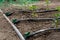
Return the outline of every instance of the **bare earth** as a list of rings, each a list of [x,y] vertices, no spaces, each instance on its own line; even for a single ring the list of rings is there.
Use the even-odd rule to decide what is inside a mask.
[[[18,29],[20,30],[21,33],[24,34],[25,32],[33,32],[33,31],[36,31],[42,29],[53,27],[54,25],[52,25],[53,23],[52,21],[37,21],[37,22],[22,21],[20,23],[16,25]],[[0,40],[20,40],[15,32],[9,23],[6,21],[6,19],[2,16],[2,14],[0,13]],[[27,40],[60,40],[60,32],[53,32],[51,34],[48,35],[38,36],[38,37],[32,37]],[[21,19],[21,18],[27,18],[28,17],[28,18],[31,18],[31,14],[28,14],[28,13],[27,14],[25,13],[24,15],[23,13],[19,13],[18,10],[14,10],[13,8],[12,10],[9,9],[9,11],[10,11],[12,12],[15,11],[15,13],[14,14],[8,17],[11,21],[13,18]],[[50,13],[40,13],[38,15],[39,18],[46,18],[47,17],[47,18],[51,18],[54,17],[54,14],[58,12],[50,12]],[[57,2],[55,2],[56,5],[54,5],[55,7],[57,5],[59,6],[60,5],[60,3],[57,1]],[[59,24],[59,27],[60,27],[60,24]],[[51,7],[52,8],[52,7],[54,8],[53,6]],[[4,10],[5,12],[6,10]],[[18,14],[20,14],[18,15]],[[13,10],[13,11],[12,11]]]
[[[19,39],[15,32],[11,26],[5,19],[0,12],[0,40],[19,40]]]

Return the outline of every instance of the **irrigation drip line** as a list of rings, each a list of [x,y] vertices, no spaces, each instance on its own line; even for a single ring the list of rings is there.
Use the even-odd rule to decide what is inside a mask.
[[[29,21],[36,21],[43,20],[41,21],[48,20],[54,20],[57,18],[27,18],[23,19],[16,19],[20,21],[26,21],[24,20]],[[60,19],[60,16],[59,18],[56,19],[59,19]]]
[[[53,31],[57,31],[60,32],[60,28],[48,28],[50,29],[45,29],[39,30],[35,32],[32,32],[29,36],[28,34],[28,38],[27,36],[26,39],[31,37],[37,34],[42,35],[46,34],[48,31],[49,33]]]
[[[25,40],[21,33],[20,32],[17,28],[8,18],[4,13],[3,15],[6,19],[11,25],[15,31],[18,35],[21,40]]]
[[[3,15],[5,18],[11,25],[17,34],[18,36],[21,40],[25,40],[25,39],[22,35],[21,33],[17,28],[9,19],[4,13]],[[3,13],[3,12],[0,8],[0,12]]]
[[[22,21],[36,21],[34,22],[39,21],[53,21],[53,23],[56,19],[60,19],[60,18],[27,18],[25,19],[12,19],[12,22],[15,24],[17,24],[21,22]]]
[[[37,13],[44,13],[48,12],[59,11],[54,9],[55,10],[50,9],[52,10],[46,10],[42,11],[38,10],[34,11],[36,14]],[[25,13],[32,13],[33,11],[28,10],[21,10],[18,12]]]
[[[17,24],[21,22],[22,21],[35,21],[33,22],[40,21],[53,21],[53,23],[56,19],[60,19],[60,18],[27,18],[23,19],[12,19],[12,23]]]
[[[20,32],[17,28],[8,18],[4,13],[3,15],[6,19],[11,25],[15,31],[18,35],[21,40],[25,40],[21,33]]]
[[[24,40],[37,34],[41,35],[45,34],[47,32],[51,32],[52,30],[55,31],[60,31],[60,28],[52,28],[39,30],[35,32],[30,33],[25,39],[21,33],[14,24],[14,23],[10,21],[8,17],[7,18],[6,14],[3,14],[3,16],[4,16],[6,20],[10,23],[13,28],[21,40]],[[57,18],[27,18],[23,19],[19,19],[19,21],[26,21],[24,20],[29,21],[35,21],[39,20],[37,21],[42,20],[54,20]],[[40,12],[40,13],[47,12],[57,11],[59,10],[47,10],[43,11],[37,11],[37,13]],[[0,12],[1,12],[4,13],[3,12],[0,8]],[[59,18],[56,19],[59,19],[60,19],[60,16]],[[25,12],[27,12],[26,10]],[[8,15],[10,15],[9,13]],[[30,12],[29,11],[29,13],[30,13]],[[17,21],[16,20],[16,22],[17,22]],[[39,33],[40,33],[41,34],[39,34]]]
[[[22,21],[41,21],[39,20],[44,21],[50,21],[48,20],[54,21],[54,19],[52,18],[28,18],[24,19],[12,19],[12,23],[17,24],[21,22]]]

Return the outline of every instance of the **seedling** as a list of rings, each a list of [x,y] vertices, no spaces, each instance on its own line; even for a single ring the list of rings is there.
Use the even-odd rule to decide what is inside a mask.
[[[47,6],[47,10],[49,10],[49,6],[50,2],[49,0],[45,0]]]
[[[6,12],[5,15],[8,16],[12,15],[12,13],[10,12]]]
[[[55,14],[55,20],[54,21],[56,28],[58,27],[58,23],[59,19],[58,18],[60,15],[60,14]]]
[[[60,16],[60,14],[55,14],[55,20],[54,20],[56,28],[58,27],[58,25],[59,19],[58,19]]]
[[[38,7],[36,5],[32,5],[27,8],[30,10],[36,10]]]
[[[55,20],[54,20],[56,28],[58,27],[58,23],[59,19],[58,19],[60,16],[60,10],[60,6],[59,6],[55,9],[59,11],[58,13],[59,13],[59,14],[56,14],[55,15]]]
[[[37,15],[34,10],[36,10],[38,7],[36,5],[32,5],[28,7],[28,9],[33,11],[31,15],[33,16],[31,17],[38,17],[38,13]]]
[[[12,23],[16,24],[20,22],[20,21],[16,19],[12,19]]]
[[[57,6],[56,9],[57,10],[60,12],[60,6]]]

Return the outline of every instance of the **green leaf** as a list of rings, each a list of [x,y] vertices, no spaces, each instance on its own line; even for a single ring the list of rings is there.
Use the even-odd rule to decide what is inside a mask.
[[[58,6],[57,5],[56,10],[60,11],[60,6]]]
[[[49,0],[45,0],[47,5],[48,4],[51,2]]]
[[[31,10],[36,10],[37,8],[37,6],[35,5],[31,5],[31,7],[30,5],[28,9]]]
[[[55,17],[60,17],[60,14],[55,14]]]

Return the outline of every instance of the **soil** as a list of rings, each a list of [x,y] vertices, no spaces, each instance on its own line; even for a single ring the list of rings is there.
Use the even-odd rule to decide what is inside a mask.
[[[26,32],[34,32],[38,30],[47,28],[54,27],[53,22],[54,21],[21,21],[20,23],[16,24],[17,27],[22,34],[22,35]],[[15,32],[11,26],[7,21],[2,15],[0,12],[0,40],[20,40]],[[3,10],[5,14],[6,11],[7,13],[7,10],[11,12],[15,12],[10,16],[8,17],[12,22],[12,19],[17,18],[17,19],[26,18],[54,18],[55,16],[53,15],[59,12],[55,12],[41,13],[35,13],[39,16],[37,17],[32,17],[31,13],[20,13],[19,10],[18,10],[14,8],[8,8]],[[45,35],[39,36],[41,35],[38,36],[29,38],[28,40],[60,40],[60,32],[52,32],[52,33]],[[59,2],[58,1],[54,3],[57,4],[53,6],[55,6],[58,5]],[[58,25],[59,27],[60,25],[60,24]],[[51,8],[52,8],[52,7],[51,6]],[[55,7],[53,7],[53,8],[54,8]],[[19,14],[19,15],[18,16],[18,14]]]
[[[2,15],[0,12],[0,40],[19,40],[19,39],[15,32],[11,26],[7,21]]]

